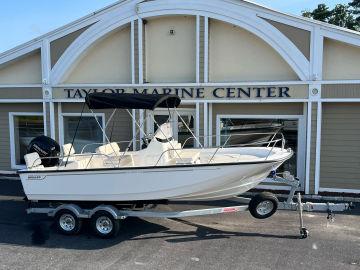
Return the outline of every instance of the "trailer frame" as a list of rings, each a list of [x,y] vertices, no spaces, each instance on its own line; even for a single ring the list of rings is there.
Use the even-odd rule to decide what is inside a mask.
[[[70,222],[80,221],[83,219],[91,219],[98,213],[108,213],[107,218],[115,223],[128,217],[151,218],[183,218],[188,217],[210,215],[243,212],[248,211],[252,204],[251,202],[255,197],[251,198],[245,197],[235,197],[230,200],[241,203],[241,205],[237,205],[224,207],[218,207],[202,209],[193,209],[181,211],[163,211],[153,210],[153,205],[145,205],[142,210],[134,209],[122,209],[114,205],[101,204],[93,208],[85,209],[74,203],[65,203],[55,207],[50,205],[49,207],[30,207],[25,211],[29,214],[46,214],[50,217],[57,217],[58,213],[66,212],[69,217]],[[297,179],[288,172],[277,174],[272,171],[272,178],[274,182],[285,184],[291,186],[287,200],[282,202],[272,200],[271,202],[276,209],[271,209],[273,213],[265,210],[266,215],[255,218],[266,218],[272,216],[278,209],[283,210],[297,211],[299,215],[299,226],[300,238],[308,238],[309,232],[304,225],[303,211],[309,212],[318,211],[327,213],[327,218],[333,220],[334,216],[333,212],[342,212],[353,208],[352,203],[332,203],[302,202],[301,193],[297,192],[297,201],[294,201],[295,193],[299,187],[300,183]],[[256,211],[250,208],[250,212],[253,214],[251,210]]]

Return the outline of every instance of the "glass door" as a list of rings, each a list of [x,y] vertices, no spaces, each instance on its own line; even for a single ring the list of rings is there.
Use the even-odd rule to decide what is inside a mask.
[[[174,110],[170,110],[170,114],[171,116],[169,120],[169,112],[166,108],[166,110],[157,110],[153,112],[154,118],[156,122],[160,125],[168,121],[172,124],[173,135],[174,139],[178,141],[182,144],[184,148],[189,148],[194,146],[196,142],[192,138],[191,132],[195,135],[195,110],[191,109],[182,109],[178,110],[180,117],[176,114]],[[157,131],[158,127],[151,117],[150,118],[148,132],[153,134]],[[189,127],[191,131],[189,131],[187,127]]]

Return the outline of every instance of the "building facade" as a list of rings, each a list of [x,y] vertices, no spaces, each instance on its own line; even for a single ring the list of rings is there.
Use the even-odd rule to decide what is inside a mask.
[[[34,136],[44,134],[57,140],[61,144],[70,142],[87,94],[91,92],[130,93],[176,93],[182,98],[181,114],[205,146],[221,145],[236,128],[252,125],[263,125],[273,128],[278,124],[282,127],[289,146],[295,150],[295,156],[283,168],[297,175],[301,182],[301,190],[308,194],[316,194],[324,192],[360,194],[360,178],[357,173],[360,165],[360,34],[352,31],[307,19],[283,14],[249,2],[237,0],[161,0],[147,1],[131,0],[122,1],[6,52],[0,54],[0,125],[2,130],[0,144],[0,170],[7,171],[22,168],[24,163],[23,158],[27,145]],[[106,135],[117,141],[135,140],[143,135],[126,112],[120,112],[112,119],[110,111],[96,112],[96,118],[85,108],[84,118],[75,147],[78,153],[89,142],[102,143],[105,139],[98,123],[106,130]],[[148,133],[153,132],[155,127],[147,111],[135,110],[135,114]],[[174,118],[175,137],[181,141],[186,139],[181,120]],[[259,187],[271,189],[286,189],[267,180]],[[166,111],[159,110],[154,112],[154,117],[160,122],[164,120]],[[139,148],[141,143],[136,143],[134,148]]]

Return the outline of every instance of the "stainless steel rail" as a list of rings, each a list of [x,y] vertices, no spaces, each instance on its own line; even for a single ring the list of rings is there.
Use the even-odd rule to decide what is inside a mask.
[[[285,147],[285,139],[283,133],[273,132],[264,133],[243,133],[239,134],[219,135],[222,136],[226,136],[227,138],[225,142],[221,145],[216,147],[214,152],[207,163],[209,164],[212,162],[219,150],[225,148],[240,147],[255,146],[268,145],[265,147],[270,149],[265,159],[266,160],[269,158],[273,150],[280,141],[281,143],[281,147],[283,151]],[[33,163],[32,166],[39,160],[48,159],[53,159],[58,158],[62,160],[66,157],[74,158],[79,157],[91,157],[86,167],[87,168],[91,161],[94,156],[102,156],[108,159],[112,164],[114,168],[120,167],[120,163],[124,156],[126,152],[122,153],[122,155],[116,155],[117,158],[120,158],[117,165],[113,162],[114,156],[110,156],[105,154],[95,153],[84,153],[85,149],[90,146],[97,145],[105,145],[109,143],[94,143],[86,144],[82,149],[80,154],[75,154],[67,156],[64,155],[59,157],[44,157],[36,159]],[[267,140],[249,143],[241,144],[227,144],[230,139],[237,136],[247,136],[249,135],[273,135],[270,140]],[[162,152],[154,166],[157,166],[162,158],[165,154],[171,151],[175,151],[175,152],[183,150],[187,142],[196,138],[192,137],[187,138],[181,148],[174,148],[168,149]],[[199,138],[212,138],[217,136],[215,135],[209,135],[205,136],[199,136]],[[122,141],[114,142],[120,144],[125,143],[134,142],[134,140],[129,140],[130,141]],[[206,149],[203,147],[199,147],[197,148],[193,147],[190,149]],[[274,139],[277,135],[282,137],[278,139]],[[59,170],[62,163],[58,167]],[[137,142],[142,140],[135,140]],[[209,147],[208,149],[214,149]]]

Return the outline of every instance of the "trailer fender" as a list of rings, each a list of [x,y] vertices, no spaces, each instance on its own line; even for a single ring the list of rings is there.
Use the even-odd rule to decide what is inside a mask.
[[[91,210],[90,210],[89,214],[89,218],[91,218],[96,212],[101,211],[105,211],[112,215],[114,219],[123,219],[126,217],[124,216],[119,214],[119,211],[114,206],[110,205],[100,205],[95,208]]]
[[[48,216],[53,217],[61,210],[68,210],[72,212],[79,218],[86,218],[87,216],[82,209],[78,206],[74,204],[64,204],[59,206],[52,211],[48,213]]]

